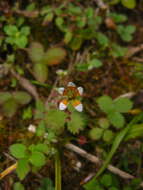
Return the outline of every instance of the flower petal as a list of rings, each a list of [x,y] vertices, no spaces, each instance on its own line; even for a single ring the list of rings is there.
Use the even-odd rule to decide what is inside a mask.
[[[62,87],[58,88],[59,95],[60,93],[62,96],[65,88],[63,87]]]
[[[77,111],[82,112],[83,111],[83,107],[82,103],[78,100],[74,100],[72,103],[72,104]]]
[[[65,98],[64,100],[60,101],[59,106],[59,110],[65,110],[67,108],[68,102]]]
[[[83,93],[83,88],[82,87],[78,87],[77,89],[80,95],[84,94]]]
[[[76,85],[72,82],[68,82],[68,85],[66,86],[71,87],[75,87]]]

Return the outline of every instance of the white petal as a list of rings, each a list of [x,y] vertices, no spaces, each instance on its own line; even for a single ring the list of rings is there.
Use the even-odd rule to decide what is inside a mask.
[[[63,95],[64,89],[66,88],[62,87],[60,88],[58,88],[58,90],[59,94]]]
[[[73,87],[77,86],[72,82],[69,82],[67,86],[69,87],[69,86]]]
[[[67,104],[66,106],[63,102],[60,102],[59,106],[59,110],[65,110],[67,108]],[[56,119],[56,118],[55,117],[55,119]]]
[[[29,131],[33,133],[37,132],[36,131],[36,126],[35,126],[31,124],[30,124],[28,128],[28,132]]]
[[[77,88],[80,95],[84,94],[83,93],[83,88],[81,87],[79,87]]]
[[[83,110],[83,105],[81,104],[77,104],[79,105],[75,106],[75,109],[80,112],[84,111]]]

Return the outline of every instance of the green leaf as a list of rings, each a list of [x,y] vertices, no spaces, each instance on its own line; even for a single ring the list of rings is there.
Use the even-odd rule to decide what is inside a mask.
[[[33,165],[37,167],[41,167],[45,164],[46,160],[46,159],[43,153],[37,151],[33,151],[31,156],[30,156],[29,160]]]
[[[108,174],[105,174],[101,177],[100,182],[104,187],[108,187],[112,185],[112,176]]]
[[[107,157],[101,168],[100,168],[95,177],[96,178],[103,173],[106,168],[110,162],[112,158],[120,144],[123,140],[125,136],[128,132],[129,130],[132,126],[133,125],[134,125],[143,120],[143,113],[140,114],[134,117],[128,125],[117,134],[112,145],[110,152],[109,152]]]
[[[111,13],[109,15],[117,24],[125,22],[129,19],[128,18],[127,16],[123,14]]]
[[[121,98],[123,97],[116,99],[114,101],[115,108],[117,112],[126,113],[127,112],[132,108],[133,104],[131,100],[127,98]]]
[[[18,176],[20,179],[21,180],[23,180],[26,176],[30,170],[30,167],[27,159],[20,159],[22,160],[18,160],[18,164],[16,170],[16,172]]]
[[[47,153],[49,150],[49,149],[48,145],[43,143],[40,143],[35,146],[35,150],[43,153]]]
[[[64,42],[67,44],[70,42],[73,36],[73,34],[70,30],[66,32],[64,36]]]
[[[109,114],[107,115],[109,116],[107,116],[113,126],[117,128],[122,128],[124,126],[125,122],[124,116],[118,112],[113,112]]]
[[[43,24],[46,24],[52,21],[54,17],[54,16],[53,12],[50,12],[44,17]]]
[[[31,97],[28,93],[21,91],[16,91],[18,92],[13,92],[13,97],[15,101],[19,104],[23,105],[27,104],[31,101]]]
[[[110,53],[111,53],[112,56],[116,58],[125,56],[128,50],[127,49],[127,48],[120,46],[114,43],[113,43],[111,48],[112,48]]]
[[[48,50],[45,54],[43,60],[44,63],[48,65],[55,65],[61,63],[66,56],[66,51],[62,48],[54,47],[56,48],[52,48],[48,49]]]
[[[40,62],[41,64],[44,56],[44,49],[42,45],[38,42],[33,42],[30,47],[28,52],[31,59],[33,63],[38,63],[39,64]]]
[[[98,59],[95,58],[91,60],[87,63],[88,65],[88,70],[90,70],[94,68],[98,68],[102,66],[102,62]]]
[[[110,130],[105,130],[104,134],[103,135],[103,140],[106,142],[111,142],[114,136],[114,133]]]
[[[18,105],[16,101],[12,98],[10,99],[3,104],[2,109],[4,113],[4,115],[8,117],[12,117],[16,112],[18,108]]]
[[[105,112],[105,113],[109,113],[115,110],[112,98],[108,96],[104,95],[105,96],[101,96],[101,97],[97,99],[97,102],[101,110]]]
[[[110,124],[108,119],[106,118],[100,118],[98,121],[99,126],[104,129],[105,129],[109,128]]]
[[[79,36],[74,36],[70,42],[69,45],[71,49],[76,51],[76,50],[80,49],[81,46],[83,42],[83,39]]]
[[[54,186],[53,185],[53,181],[52,183],[51,179],[47,178],[46,178],[42,179],[42,181],[41,188],[37,190],[55,190]]]
[[[44,83],[48,78],[48,69],[47,65],[43,64],[39,64],[41,63],[37,64],[34,64],[33,69],[34,75],[37,81],[42,82],[40,83]]]
[[[45,120],[48,128],[49,128],[55,131],[55,133],[61,133],[63,128],[64,128],[65,123],[66,121],[66,117],[67,117],[66,113],[57,109],[50,109],[45,116]]]
[[[46,130],[46,126],[44,121],[42,120],[39,124],[36,130],[36,135],[39,136],[43,136],[45,134]]]
[[[134,9],[136,6],[136,0],[121,0],[122,5],[129,9]]]
[[[15,182],[13,186],[14,190],[24,190],[25,189],[23,185],[19,182],[16,182],[16,184]]]
[[[23,35],[28,36],[30,33],[30,27],[29,26],[25,26],[21,28],[20,33]]]
[[[79,133],[80,130],[83,130],[86,124],[86,121],[83,115],[77,112],[72,112],[71,117],[72,118],[68,121],[67,126],[68,130],[72,133],[74,134]]]
[[[18,47],[19,48],[25,48],[28,42],[27,37],[23,35],[20,36],[16,38],[15,38],[14,42]]]
[[[26,155],[26,146],[22,144],[14,144],[10,146],[10,152],[14,157],[19,158],[17,159],[24,158]]]
[[[127,33],[132,34],[136,31],[136,27],[132,25],[128,25],[127,27],[126,25],[126,31]]]
[[[143,137],[143,124],[136,124],[132,126],[128,132],[128,133],[125,138],[125,140],[128,140],[140,137]]]
[[[96,38],[98,42],[101,46],[107,47],[109,43],[109,41],[108,37],[104,34],[100,32],[97,32],[96,34]]]
[[[118,188],[114,187],[110,187],[109,190],[120,190]]]
[[[15,36],[18,31],[17,27],[14,25],[7,25],[5,26],[4,27],[4,31],[7,35],[11,36]]]
[[[90,130],[89,133],[90,138],[94,140],[99,140],[102,136],[104,130],[100,128],[94,128]]]
[[[0,92],[0,104],[2,104],[7,101],[12,97],[11,93],[7,92]]]
[[[95,189],[99,190],[103,190],[103,188],[99,185],[99,181],[94,177],[92,179],[83,186],[85,190],[97,190]]]

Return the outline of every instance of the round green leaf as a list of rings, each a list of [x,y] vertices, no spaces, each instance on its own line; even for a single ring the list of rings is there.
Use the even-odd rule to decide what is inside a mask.
[[[10,146],[10,152],[14,157],[19,158],[17,159],[24,158],[26,155],[26,146],[22,144],[14,144]]]
[[[119,99],[115,99],[114,102],[115,108],[117,112],[125,113],[129,111],[132,107],[133,105],[132,101],[127,98],[117,98]]]
[[[13,97],[14,99],[17,103],[22,105],[27,104],[30,102],[31,98],[31,97],[28,93],[21,91],[16,91],[18,92],[13,92]]]
[[[123,116],[123,115],[118,112],[114,112],[109,114],[108,113],[108,118],[114,127],[118,128],[122,128],[125,122],[125,120]]]
[[[129,9],[134,9],[136,5],[136,0],[121,0],[122,5]]]
[[[45,164],[46,160],[46,159],[43,153],[37,151],[33,151],[31,156],[30,156],[29,160],[34,166],[39,167],[43,166]]]
[[[98,123],[100,126],[101,127],[104,129],[107,129],[110,125],[109,120],[106,118],[100,118],[98,121]]]
[[[98,67],[102,66],[102,62],[98,59],[95,58],[91,60],[87,63],[88,65],[88,70],[90,70],[94,68],[100,68]]]
[[[109,142],[113,139],[114,135],[114,133],[110,130],[105,130],[104,134],[103,135],[103,139],[105,142]]]
[[[30,34],[30,27],[29,26],[25,26],[21,28],[20,32],[21,34],[26,36]]]
[[[101,97],[97,99],[97,102],[101,110],[107,113],[109,113],[113,111],[114,111],[114,107],[113,100],[112,101],[111,97],[104,95],[106,96],[101,96]]]
[[[99,140],[101,137],[103,133],[103,129],[99,128],[94,128],[90,130],[89,135],[91,139],[95,140]]]

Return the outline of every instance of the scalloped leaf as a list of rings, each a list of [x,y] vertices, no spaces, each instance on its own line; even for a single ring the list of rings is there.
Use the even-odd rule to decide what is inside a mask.
[[[44,56],[43,60],[43,64],[44,63],[48,65],[56,65],[62,62],[63,60],[66,56],[66,51],[62,48],[54,47],[56,48],[52,48],[48,49]]]
[[[73,112],[71,116],[71,118],[69,122],[68,120],[67,126],[68,130],[72,133],[75,134],[79,132],[81,130],[83,130],[86,124],[86,121],[83,115],[77,112]]]
[[[47,80],[48,76],[48,69],[47,65],[43,64],[34,64],[33,68],[35,79],[36,77],[36,80],[42,83],[43,83]]]
[[[48,111],[45,118],[47,126],[51,129],[55,130],[56,133],[62,132],[62,130],[64,127],[66,120],[66,118],[67,116],[65,112],[55,109],[52,109]]]
[[[18,92],[13,92],[13,97],[16,102],[21,105],[23,105],[28,104],[31,100],[31,96],[27,93],[23,91],[16,91]]]
[[[7,101],[8,101],[8,98],[9,100],[12,96],[11,93],[7,92],[0,92],[0,104],[2,104]]]
[[[43,59],[44,55],[44,49],[42,45],[38,42],[33,42],[30,47],[28,52],[29,56],[33,63],[41,63]]]

